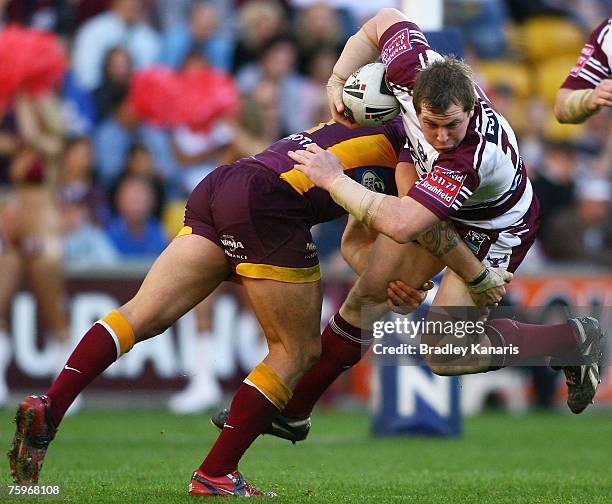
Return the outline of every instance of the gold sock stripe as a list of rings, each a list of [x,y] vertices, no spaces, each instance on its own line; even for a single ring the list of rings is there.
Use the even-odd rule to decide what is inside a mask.
[[[121,355],[130,351],[135,343],[135,336],[132,328],[126,318],[118,311],[114,310],[101,319],[101,321],[105,327],[110,328],[112,332],[111,336],[116,337],[119,343]]]
[[[261,362],[251,372],[245,379],[244,382],[256,388],[269,400],[274,404],[279,411],[283,411],[292,396],[292,392],[278,375],[269,367],[265,363]]]

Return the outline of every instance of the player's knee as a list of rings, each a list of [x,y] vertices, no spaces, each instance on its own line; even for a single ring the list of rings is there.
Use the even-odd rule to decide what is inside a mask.
[[[288,349],[288,354],[289,358],[298,371],[305,372],[309,369],[320,359],[322,350],[320,337],[315,338],[310,338],[309,340]]]
[[[304,346],[299,359],[300,365],[301,370],[305,372],[309,369],[320,359],[321,355],[321,343],[320,338],[316,338]]]
[[[122,306],[120,310],[124,316],[129,322],[135,337],[135,341],[138,342],[148,339],[163,333],[165,331],[172,325],[172,321],[163,320],[158,314],[144,314],[139,310],[133,306],[132,302],[128,302],[126,305]]]
[[[387,296],[384,289],[378,289],[374,287],[357,285],[357,287],[353,289],[347,299],[347,303],[351,308],[358,309],[369,306],[382,304],[386,302]]]

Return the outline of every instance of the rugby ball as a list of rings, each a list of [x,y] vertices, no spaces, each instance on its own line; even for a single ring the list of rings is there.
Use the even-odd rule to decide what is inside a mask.
[[[381,63],[370,63],[358,69],[348,78],[343,88],[344,115],[363,126],[377,126],[387,123],[400,112],[400,106],[392,91],[388,89],[385,79],[385,66]]]

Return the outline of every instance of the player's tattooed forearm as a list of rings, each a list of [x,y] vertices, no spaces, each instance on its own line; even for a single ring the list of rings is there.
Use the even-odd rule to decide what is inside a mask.
[[[442,257],[452,251],[458,246],[460,238],[453,225],[446,221],[441,221],[432,226],[419,237],[418,242],[438,258]]]

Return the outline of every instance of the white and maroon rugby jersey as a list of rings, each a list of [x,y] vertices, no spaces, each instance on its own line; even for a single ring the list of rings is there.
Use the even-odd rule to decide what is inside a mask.
[[[603,79],[612,79],[612,17],[603,22],[595,29],[582,49],[575,66],[571,70],[569,75],[563,84],[561,88],[576,89],[584,89],[595,88]]]
[[[407,22],[393,24],[380,39],[381,60],[385,64],[387,83],[400,102],[410,152],[420,178],[408,194],[443,220],[449,218],[459,223],[485,230],[501,230],[519,225],[532,204],[533,192],[520,156],[515,135],[507,120],[496,112],[480,88],[475,84],[478,99],[464,139],[456,148],[450,151],[439,153],[426,141],[420,128],[412,102],[412,89],[417,72],[441,56],[430,47],[423,33],[416,24]]]

